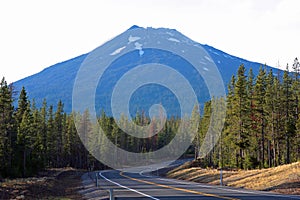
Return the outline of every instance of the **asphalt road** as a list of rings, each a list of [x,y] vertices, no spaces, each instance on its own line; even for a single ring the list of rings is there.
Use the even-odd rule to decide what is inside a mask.
[[[300,199],[300,196],[285,195],[266,192],[232,188],[224,186],[216,186],[185,181],[172,179],[163,178],[158,176],[151,175],[147,170],[141,168],[140,171],[134,170],[134,172],[124,172],[116,170],[110,170],[97,172],[98,175],[99,185],[98,189],[106,191],[113,190],[113,193],[116,199],[128,200],[143,199],[151,199],[155,200],[162,199],[186,200],[207,199],[238,199],[261,200],[294,199]]]

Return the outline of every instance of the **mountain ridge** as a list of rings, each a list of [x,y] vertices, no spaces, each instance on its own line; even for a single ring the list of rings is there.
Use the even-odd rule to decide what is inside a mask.
[[[13,84],[18,93],[23,85],[28,93],[29,99],[34,99],[37,107],[41,106],[44,99],[47,100],[48,105],[52,105],[55,107],[58,101],[61,100],[64,104],[64,110],[69,114],[72,110],[72,93],[74,81],[78,71],[82,63],[89,54],[89,52],[64,61],[60,62],[48,67],[37,73],[14,82]],[[218,68],[223,79],[225,87],[226,87],[232,75],[235,75],[238,68],[243,63],[248,71],[252,67],[254,74],[257,74],[260,67],[266,65],[228,54],[224,51],[218,49],[207,44],[201,44],[188,38],[190,41],[202,46],[206,50]],[[187,38],[187,37],[174,29],[158,28],[159,29],[148,28],[164,34],[172,31],[179,35],[182,35]],[[210,99],[206,97],[199,97],[201,104]],[[118,72],[113,72],[109,75],[113,78],[118,75]],[[130,30],[141,27],[135,25],[126,30]],[[175,65],[171,58],[168,62]],[[195,77],[191,82],[199,81]],[[276,69],[269,66],[265,67],[269,69]],[[199,90],[203,91],[203,84]],[[100,95],[97,96],[101,98],[107,98]],[[161,96],[167,93],[162,92]],[[108,56],[112,52],[107,52]],[[157,88],[153,91],[159,91]],[[115,41],[114,37],[111,41]],[[152,52],[154,56],[156,52]],[[186,69],[182,68],[183,72]],[[282,71],[279,68],[278,71]]]

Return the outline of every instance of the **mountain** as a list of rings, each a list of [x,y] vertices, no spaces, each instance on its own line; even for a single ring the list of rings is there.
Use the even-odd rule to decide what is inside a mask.
[[[201,104],[210,99],[209,91],[202,76],[193,67],[189,66],[189,62],[180,56],[166,50],[155,48],[145,48],[147,36],[143,37],[132,35],[133,31],[150,32],[160,39],[154,42],[157,44],[163,43],[172,44],[172,48],[183,44],[188,47],[201,47],[207,52],[209,56],[199,57],[199,62],[203,63],[202,70],[204,74],[212,69],[205,67],[212,59],[220,73],[226,88],[231,76],[236,73],[237,69],[241,64],[245,65],[246,69],[252,68],[254,73],[257,74],[259,69],[263,65],[259,63],[246,60],[226,53],[208,45],[203,45],[193,41],[174,29],[158,28],[141,28],[137,26],[132,26],[131,28],[95,50],[101,53],[100,57],[104,59],[110,59],[111,56],[118,56],[103,73],[96,88],[95,102],[102,102],[96,103],[95,108],[98,113],[104,109],[108,114],[112,113],[110,101],[112,97],[115,86],[122,77],[132,69],[139,65],[143,65],[153,62],[165,65],[170,66],[185,77],[196,92],[198,100]],[[38,73],[13,83],[17,92],[21,90],[22,86],[26,88],[29,98],[34,99],[38,107],[42,105],[43,99],[47,99],[47,104],[56,106],[57,102],[61,99],[64,104],[64,111],[68,112],[72,112],[72,94],[75,81],[78,72],[83,63],[89,59],[89,54],[85,54],[49,67]],[[175,115],[180,115],[180,108],[178,100],[169,88],[162,86],[158,84],[152,83],[140,87],[132,93],[130,100],[130,114],[132,115],[139,110],[148,111],[153,104],[162,104],[168,112],[168,116]],[[129,48],[133,48],[127,53],[118,57],[122,52]],[[88,82],[84,87],[90,87]],[[279,72],[275,68],[273,72]],[[160,72],[156,74],[160,77]]]

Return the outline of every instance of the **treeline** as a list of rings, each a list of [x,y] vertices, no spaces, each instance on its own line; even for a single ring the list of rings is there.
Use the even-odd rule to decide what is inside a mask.
[[[0,177],[25,177],[33,175],[46,168],[57,167],[70,167],[93,170],[98,169],[103,169],[107,167],[95,159],[87,150],[83,144],[82,140],[88,145],[93,145],[104,153],[110,151],[102,141],[103,135],[93,133],[96,126],[91,120],[88,110],[81,114],[77,113],[66,114],[63,109],[63,103],[59,101],[54,111],[53,105],[48,106],[45,99],[41,108],[37,108],[34,101],[29,101],[25,88],[21,89],[18,99],[18,106],[14,109],[14,98],[15,92],[12,85],[8,85],[4,78],[3,78],[0,84]],[[167,120],[165,125],[160,132],[152,137],[141,139],[137,138],[125,133],[118,126],[114,118],[106,115],[104,110],[97,119],[97,122],[105,133],[108,139],[117,146],[128,151],[138,153],[143,152],[154,151],[168,144],[175,135],[180,122],[180,118],[172,118]],[[143,111],[135,115],[134,123],[141,126],[150,125],[150,120]],[[125,123],[127,127],[133,129],[133,123],[129,121],[127,117],[121,116],[119,123]],[[151,124],[149,134],[156,132],[160,125],[159,120]],[[118,158],[111,158],[118,162]]]
[[[0,84],[0,177],[23,177],[30,176],[47,167],[64,167],[68,166],[87,169],[92,166],[100,168],[103,166],[89,155],[78,136],[74,122],[74,117],[81,118],[74,114],[66,114],[63,110],[63,103],[59,101],[55,112],[52,105],[48,107],[45,99],[42,108],[36,108],[35,103],[28,100],[25,88],[20,91],[20,95],[18,99],[18,107],[15,109],[13,105],[14,99],[14,91],[12,85],[8,85],[4,78],[3,78]]]
[[[115,145],[127,151],[138,153],[145,152],[155,151],[163,147],[169,143],[174,137],[178,129],[181,119],[173,117],[169,119],[168,118],[163,126],[159,120],[152,117],[152,123],[150,118],[146,116],[145,112],[141,111],[142,112],[137,112],[135,117],[130,121],[127,116],[122,115],[118,121],[118,123],[116,123],[115,119],[106,115],[104,111],[98,119],[98,122],[105,133],[107,138]],[[141,133],[146,131],[140,131],[136,129],[136,125],[142,127],[146,126],[150,126],[146,133],[148,134],[147,138],[138,138],[133,136],[127,133]],[[102,144],[103,151],[107,151],[106,150],[105,144]],[[120,128],[118,124],[121,124],[121,127],[126,127],[125,131]]]
[[[219,141],[212,151],[203,160],[207,165],[217,167],[224,167],[246,169],[271,167],[286,164],[300,160],[300,145],[299,86],[299,76],[300,68],[298,59],[296,57],[290,73],[288,64],[286,69],[281,75],[279,72],[273,73],[272,69],[268,70],[263,67],[260,68],[259,73],[255,78],[251,68],[248,73],[242,64],[238,70],[237,75],[232,77],[228,87],[228,94],[226,100],[227,106],[225,124]],[[224,99],[218,99],[206,103],[204,107],[204,113],[201,120],[197,145],[201,144],[209,126],[210,117],[212,106],[212,102],[224,101]]]

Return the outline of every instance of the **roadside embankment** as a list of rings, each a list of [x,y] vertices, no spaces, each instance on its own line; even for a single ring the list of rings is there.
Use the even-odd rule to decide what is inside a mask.
[[[295,194],[300,195],[300,162],[296,162],[291,164],[278,166],[273,168],[252,170],[223,170],[223,184],[227,186],[243,188],[257,190],[270,191],[287,194]],[[192,162],[188,162],[183,165],[172,170],[165,175],[170,178],[174,178],[178,179],[210,184],[219,185],[220,183],[220,170],[216,169],[206,169],[199,167],[192,167],[196,165]]]

